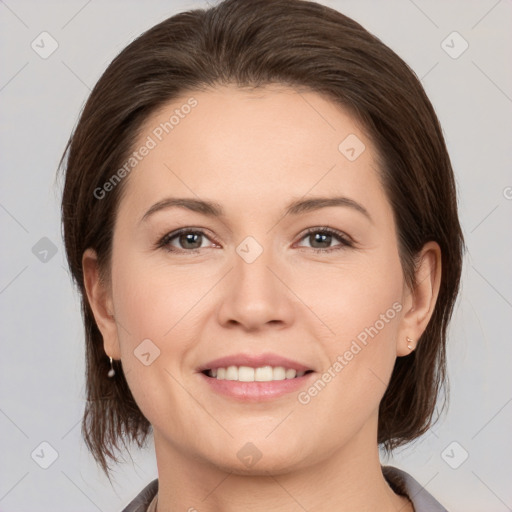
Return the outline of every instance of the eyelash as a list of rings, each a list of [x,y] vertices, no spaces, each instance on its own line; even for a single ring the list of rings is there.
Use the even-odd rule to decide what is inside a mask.
[[[354,242],[341,232],[329,227],[317,227],[313,228],[308,228],[300,239],[301,240],[314,233],[328,234],[336,238],[340,243],[339,245],[325,249],[321,248],[315,248],[299,247],[302,249],[309,249],[316,253],[321,253],[332,252],[354,246]],[[179,253],[197,254],[202,249],[200,248],[187,250],[168,246],[170,242],[182,234],[186,233],[187,234],[202,235],[209,239],[211,238],[202,229],[183,228],[176,231],[166,234],[156,243],[156,248],[164,249],[168,252]]]

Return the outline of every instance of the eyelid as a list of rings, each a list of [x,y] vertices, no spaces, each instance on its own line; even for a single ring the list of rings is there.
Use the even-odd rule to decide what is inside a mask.
[[[175,247],[169,249],[170,242],[180,235],[186,233],[201,234],[212,242],[216,245],[220,245],[215,239],[212,235],[208,234],[207,230],[203,228],[196,228],[191,226],[189,227],[180,228],[178,229],[167,233],[158,240],[155,245],[157,249],[160,248],[166,249],[168,252],[187,253],[196,253],[200,250],[205,248],[188,249],[183,249]]]
[[[308,248],[315,252],[329,252],[341,249],[355,246],[355,241],[348,235],[336,229],[326,226],[317,226],[310,228],[306,229],[302,234],[299,239],[299,241],[302,240],[309,235],[313,233],[326,233],[331,235],[339,239],[340,243],[339,245],[331,247],[325,249],[319,248]]]

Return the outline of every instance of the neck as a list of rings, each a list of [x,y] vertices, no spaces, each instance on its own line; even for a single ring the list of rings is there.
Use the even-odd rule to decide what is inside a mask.
[[[371,511],[378,510],[382,512],[412,512],[413,508],[409,500],[394,493],[382,474],[377,445],[358,441],[367,440],[361,431],[355,442],[327,455],[320,462],[278,474],[267,470],[262,474],[238,474],[228,468],[222,468],[209,461],[195,457],[169,442],[155,430],[154,434],[159,480],[157,512],[171,512],[182,510],[193,512],[233,512],[241,510],[248,512],[260,512],[264,510],[283,512],[302,509],[312,512],[334,510],[338,512]]]

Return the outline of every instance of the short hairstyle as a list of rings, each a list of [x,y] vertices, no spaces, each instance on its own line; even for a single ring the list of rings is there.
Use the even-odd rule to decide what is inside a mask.
[[[86,401],[81,430],[89,449],[108,477],[110,461],[118,462],[115,451],[133,441],[143,447],[152,427],[139,409],[125,379],[121,363],[115,360],[116,379],[108,379],[109,362],[103,347],[103,341],[87,299],[82,268],[82,255],[88,247],[97,252],[102,279],[108,284],[110,278],[111,248],[117,208],[128,176],[99,201],[94,192],[114,175],[131,152],[142,125],[152,114],[182,94],[224,85],[255,88],[275,84],[317,93],[346,109],[361,125],[376,146],[379,178],[391,204],[397,231],[399,255],[405,282],[414,287],[417,257],[425,242],[437,241],[442,252],[442,274],[438,298],[430,321],[412,354],[396,359],[390,382],[379,406],[378,442],[387,452],[424,434],[438,417],[436,404],[441,390],[446,390],[446,333],[459,288],[464,247],[463,234],[458,220],[455,180],[442,132],[434,110],[414,72],[393,51],[355,21],[337,11],[317,3],[300,0],[226,0],[212,7],[179,13],[154,26],[130,43],[110,64],[91,92],[59,164],[65,173],[62,202],[63,236],[70,270],[80,293],[86,344]]]

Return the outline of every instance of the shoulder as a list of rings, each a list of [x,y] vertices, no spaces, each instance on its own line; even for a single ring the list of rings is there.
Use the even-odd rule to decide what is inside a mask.
[[[123,510],[122,512],[146,512],[149,506],[156,495],[158,490],[158,479],[155,479],[146,486]]]
[[[393,490],[398,494],[405,495],[410,499],[414,506],[415,512],[448,512],[446,508],[441,505],[427,490],[409,474],[404,471],[392,466],[381,466],[384,476]]]

